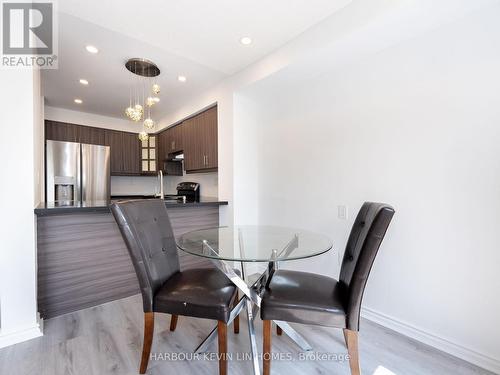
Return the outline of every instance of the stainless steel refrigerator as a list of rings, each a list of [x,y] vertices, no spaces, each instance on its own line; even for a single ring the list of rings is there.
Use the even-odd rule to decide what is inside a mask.
[[[95,145],[56,141],[46,141],[46,202],[54,202],[59,205],[72,205],[76,203],[95,201],[107,201],[110,197],[110,147]]]

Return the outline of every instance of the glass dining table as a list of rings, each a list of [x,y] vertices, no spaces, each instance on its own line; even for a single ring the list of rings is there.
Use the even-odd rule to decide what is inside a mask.
[[[325,253],[332,248],[332,242],[327,236],[305,230],[278,226],[256,225],[258,226],[231,226],[197,230],[185,233],[176,240],[178,248],[191,255],[207,258],[232,281],[239,290],[242,296],[232,310],[228,324],[244,309],[246,310],[253,369],[254,374],[260,374],[260,370],[255,332],[254,322],[261,304],[261,299],[267,283],[281,262],[309,258]],[[313,350],[307,341],[286,322],[282,321],[274,321],[303,351]],[[194,351],[198,353],[206,352],[209,343],[218,335],[215,327]],[[258,267],[258,263],[264,263],[266,267]]]

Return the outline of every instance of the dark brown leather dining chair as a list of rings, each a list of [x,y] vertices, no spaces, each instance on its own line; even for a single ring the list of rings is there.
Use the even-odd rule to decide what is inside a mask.
[[[111,209],[127,247],[137,275],[142,295],[144,314],[144,337],[140,373],[146,372],[152,345],[155,313],[166,313],[172,315],[170,328],[171,332],[175,329],[178,315],[218,320],[219,372],[222,375],[227,373],[226,353],[227,349],[227,322],[229,321],[231,309],[238,297],[236,287],[223,273],[214,268],[180,270],[180,266],[175,239],[164,201],[159,199],[120,202],[112,204]],[[237,333],[239,324],[237,316],[234,322],[235,333]]]
[[[351,375],[360,375],[358,348],[358,337],[361,303],[367,280],[378,250],[395,211],[391,206],[381,203],[365,202],[359,212],[354,223],[348,240],[341,267],[339,281],[325,276],[310,273],[284,270],[277,270],[272,276],[265,290],[261,305],[261,317],[264,325],[263,356],[263,369],[264,375],[270,375],[271,357],[271,321],[275,320],[332,327],[343,329],[344,336],[349,356]]]

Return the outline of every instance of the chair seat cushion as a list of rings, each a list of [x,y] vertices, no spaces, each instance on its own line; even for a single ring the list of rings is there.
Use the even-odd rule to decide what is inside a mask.
[[[167,280],[157,293],[154,299],[153,311],[172,314],[218,320],[228,322],[231,309],[236,297],[236,288],[232,282],[220,271],[216,269],[205,268],[203,269],[189,269],[175,274]]]
[[[278,270],[274,274],[263,296],[261,307],[261,319],[266,320],[278,320],[282,321],[342,328],[346,328],[346,317],[343,288],[337,280],[324,276],[310,273],[284,270]]]

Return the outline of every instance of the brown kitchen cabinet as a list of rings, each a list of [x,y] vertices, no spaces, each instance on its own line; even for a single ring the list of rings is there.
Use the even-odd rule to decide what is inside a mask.
[[[183,150],[184,148],[184,128],[182,123],[180,124],[175,126],[168,129],[167,128],[168,135],[168,139],[169,143],[166,145],[169,146],[169,152],[172,153],[178,152]]]
[[[110,163],[111,175],[140,175],[140,161],[141,157],[140,152],[140,143],[137,137],[137,134],[111,130],[105,130],[105,142],[107,146],[110,146]]]
[[[163,169],[163,161],[166,159],[167,155],[166,137],[166,133],[167,132],[163,131],[157,134],[157,157],[158,169],[164,170]]]
[[[86,126],[82,126],[78,126],[78,130],[79,142],[82,143],[97,145],[106,145],[106,130],[104,129]]]
[[[168,154],[175,153],[179,152],[184,150],[184,128],[183,123],[171,127],[164,130],[158,134],[161,138],[158,145],[160,153],[159,157],[164,159],[168,157]]]
[[[123,132],[123,141],[122,145],[123,155],[123,173],[133,175],[141,173],[140,163],[141,157],[140,150],[140,142],[137,134],[131,133]]]
[[[157,138],[158,156],[158,161],[159,165],[164,166],[164,161],[168,159],[170,154],[172,153],[172,133],[170,129],[166,129],[159,133]]]
[[[190,171],[198,169],[203,166],[202,160],[202,156],[199,133],[200,131],[200,123],[197,119],[197,115],[184,121],[184,132],[185,136],[184,141],[185,141],[184,158],[184,168],[186,171]]]
[[[123,170],[123,164],[122,133],[121,131],[106,130],[105,135],[105,142],[107,146],[110,146],[110,170],[112,175],[121,173]]]
[[[218,128],[217,111],[217,107],[213,107],[205,112],[205,147],[204,149],[206,153],[206,169],[216,169],[218,166]]]
[[[45,138],[48,140],[60,141],[71,142],[79,142],[79,130],[77,125],[55,121],[45,120]]]
[[[185,163],[184,167],[187,172],[204,172],[215,171],[218,166],[217,133],[217,107],[213,107],[205,111],[184,121],[184,151]]]
[[[45,120],[45,136],[46,140],[52,140],[70,142],[75,142],[99,145],[105,145],[105,129],[98,128],[55,121]]]

